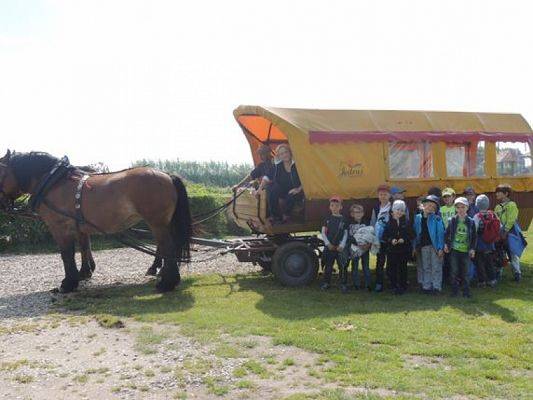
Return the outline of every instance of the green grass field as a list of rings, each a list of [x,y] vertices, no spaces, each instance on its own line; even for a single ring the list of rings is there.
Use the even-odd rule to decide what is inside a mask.
[[[183,281],[180,289],[167,295],[154,295],[152,285],[122,287],[113,289],[103,289],[69,299],[64,303],[68,308],[92,314],[106,313],[121,317],[132,317],[140,321],[179,324],[183,333],[213,342],[223,332],[238,336],[253,334],[271,336],[276,343],[292,345],[321,354],[321,361],[331,361],[324,378],[339,385],[397,390],[403,399],[419,395],[425,398],[445,398],[456,396],[479,398],[532,399],[533,389],[533,288],[533,243],[523,257],[523,281],[518,284],[512,282],[510,270],[505,270],[504,281],[495,289],[473,289],[474,299],[452,298],[447,295],[427,296],[413,292],[400,297],[385,293],[378,294],[361,291],[343,295],[338,291],[320,292],[317,284],[307,288],[291,289],[282,287],[270,277],[252,274],[227,277],[214,275],[189,278]],[[533,239],[531,228],[527,235]]]

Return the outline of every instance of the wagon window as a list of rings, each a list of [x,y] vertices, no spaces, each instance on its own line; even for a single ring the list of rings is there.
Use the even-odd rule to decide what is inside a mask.
[[[427,142],[412,143],[406,142],[394,142],[389,144],[389,178],[396,178],[404,179],[413,178],[427,178],[433,176],[433,166],[431,148],[431,144]]]
[[[484,167],[485,157],[485,142],[480,140],[479,142],[467,143],[446,143],[446,161],[447,177],[460,177],[481,176],[485,175]]]
[[[496,142],[496,151],[497,171],[499,176],[515,176],[528,175],[533,173],[532,166],[532,159],[530,147],[528,143],[506,142]]]

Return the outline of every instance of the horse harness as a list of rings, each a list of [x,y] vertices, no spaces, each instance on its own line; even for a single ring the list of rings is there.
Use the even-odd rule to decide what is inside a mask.
[[[81,175],[82,171],[69,163],[69,159],[65,156],[54,165],[54,166],[38,184],[36,189],[30,198],[29,203],[31,211],[35,212],[38,207],[43,204],[53,211],[76,221],[78,227],[86,223],[81,209],[83,188],[85,184],[90,176],[86,174]],[[72,215],[52,205],[45,197],[51,189],[64,178],[69,175],[74,176],[81,176],[78,183],[74,197],[74,201],[75,215]]]

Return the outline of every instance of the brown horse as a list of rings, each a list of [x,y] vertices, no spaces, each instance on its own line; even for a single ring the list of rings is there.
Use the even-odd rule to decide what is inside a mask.
[[[179,178],[151,168],[139,167],[113,173],[89,175],[88,179],[82,179],[86,172],[69,166],[68,172],[44,192],[43,200],[37,203],[35,210],[46,224],[59,247],[65,270],[65,278],[58,289],[62,292],[69,292],[77,288],[80,277],[89,277],[95,266],[90,249],[90,235],[102,233],[110,234],[122,231],[144,219],[152,232],[157,243],[157,265],[163,257],[163,264],[156,287],[158,291],[172,291],[180,280],[178,262],[189,260],[189,248],[192,231],[188,197],[185,187]],[[0,160],[0,207],[7,208],[22,194],[39,195],[43,184],[51,174],[60,160],[46,153],[37,152],[25,153],[8,152]],[[75,261],[75,241],[79,241],[82,255],[82,270],[78,272]]]

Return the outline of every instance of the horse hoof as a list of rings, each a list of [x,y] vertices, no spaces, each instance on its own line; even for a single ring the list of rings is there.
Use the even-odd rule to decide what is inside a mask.
[[[160,293],[170,292],[171,291],[175,289],[176,285],[174,284],[165,283],[164,281],[161,281],[156,284],[156,291]]]
[[[69,281],[63,280],[59,288],[59,293],[68,293],[72,292],[77,289],[78,285],[78,281]]]
[[[80,270],[79,275],[79,279],[82,280],[87,280],[91,278],[92,276],[92,272],[88,269],[86,270]]]
[[[153,268],[151,267],[146,271],[145,275],[148,276],[157,276],[157,268]]]

